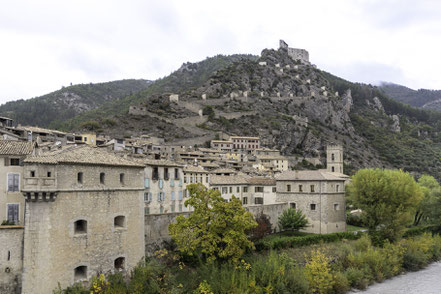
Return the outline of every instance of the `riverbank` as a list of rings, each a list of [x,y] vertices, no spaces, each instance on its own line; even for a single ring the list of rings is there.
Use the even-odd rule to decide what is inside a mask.
[[[364,289],[377,282],[382,282],[406,271],[416,271],[441,258],[441,239],[439,235],[426,234],[401,240],[393,244],[387,244],[383,247],[374,247],[366,233],[359,240],[343,240],[324,244],[322,239],[318,244],[296,247],[287,246],[277,249],[265,250],[248,254],[237,264],[226,261],[209,264],[197,258],[181,257],[165,250],[159,251],[156,257],[141,264],[129,275],[113,274],[95,279],[92,288],[84,288],[80,285],[74,288],[59,291],[58,293],[183,293],[204,293],[208,294],[221,293],[241,294],[250,293],[328,293],[332,294],[347,293],[351,288]],[[284,237],[282,244],[300,245]],[[300,236],[301,240],[312,241]]]
[[[436,262],[431,264],[426,268],[416,272],[409,272],[387,280],[382,283],[378,283],[371,286],[365,290],[350,291],[349,294],[399,294],[403,293],[410,294],[437,294],[441,293],[441,262]]]

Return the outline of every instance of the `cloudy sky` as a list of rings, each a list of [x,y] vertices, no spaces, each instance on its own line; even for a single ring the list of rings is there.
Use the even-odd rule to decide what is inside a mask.
[[[441,89],[441,81],[438,71],[441,67],[441,1],[341,0],[278,1],[244,0],[203,1],[135,0],[118,1],[82,0],[41,0],[37,1],[5,0],[0,11],[0,103],[17,99],[35,97],[58,89],[64,85],[132,78],[156,79],[168,75],[184,62],[195,62],[217,54],[251,53],[259,55],[263,48],[277,48],[279,39],[283,39],[292,47],[308,49],[310,60],[320,68],[352,81],[371,83],[387,81],[403,84],[415,89],[420,88]]]

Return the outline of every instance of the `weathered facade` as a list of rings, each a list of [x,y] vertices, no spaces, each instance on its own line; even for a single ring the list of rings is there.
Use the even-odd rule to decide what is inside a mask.
[[[26,199],[25,231],[23,265],[23,293],[51,293],[59,284],[63,288],[77,282],[87,282],[92,276],[102,272],[106,273],[118,270],[130,270],[144,257],[143,186],[142,180],[144,167],[93,147],[83,146],[69,148],[41,156],[31,157],[25,160],[25,172],[23,194]]]
[[[277,186],[277,193],[276,202],[289,203],[290,207],[301,210],[305,214],[309,221],[309,225],[305,231],[320,234],[325,234],[346,231],[345,208],[345,197],[344,188],[345,179],[323,171],[287,171],[276,176]]]

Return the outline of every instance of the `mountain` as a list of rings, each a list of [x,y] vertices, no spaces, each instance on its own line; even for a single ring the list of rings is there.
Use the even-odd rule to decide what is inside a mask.
[[[50,127],[56,126],[59,122],[73,117],[83,112],[98,108],[107,102],[120,99],[149,87],[152,81],[144,80],[124,80],[93,84],[82,84],[65,87],[57,91],[35,98],[24,100],[23,99],[6,103],[0,106],[0,115],[9,117],[23,125],[37,125],[41,127]]]
[[[389,97],[406,104],[416,107],[436,110],[441,112],[441,90],[430,90],[424,89],[414,90],[404,86],[391,83],[387,83],[383,82],[379,88]]]
[[[264,49],[261,56],[236,56],[233,61],[230,57],[219,56],[196,63],[187,63],[169,76],[154,82],[150,87],[133,95],[107,103],[97,109],[83,113],[64,123],[62,127],[68,130],[92,130],[98,133],[126,137],[143,134],[164,137],[169,143],[205,145],[220,134],[260,136],[264,145],[280,149],[283,154],[299,159],[317,157],[324,163],[326,144],[343,144],[345,151],[346,172],[350,173],[361,167],[400,168],[416,174],[427,173],[441,178],[441,113],[414,108],[389,98],[382,88],[347,81],[307,64],[291,59],[285,51]],[[129,113],[129,105],[144,109],[141,113]],[[179,93],[179,101],[173,103],[168,96]]]

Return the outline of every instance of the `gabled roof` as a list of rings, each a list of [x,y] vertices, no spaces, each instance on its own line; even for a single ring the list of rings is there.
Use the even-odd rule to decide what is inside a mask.
[[[344,181],[345,179],[341,177],[334,175],[333,173],[316,170],[299,170],[297,171],[285,171],[281,173],[276,176],[276,180],[285,181],[283,180],[290,181],[321,181],[325,180],[332,181]]]
[[[71,146],[61,150],[45,153],[39,156],[33,156],[29,157],[24,160],[25,163],[50,164],[70,164],[93,165],[115,166],[136,167],[143,167],[145,166],[134,160],[129,160],[116,155],[101,148],[89,146],[90,145],[81,145],[77,146]]]
[[[210,185],[246,185],[248,184],[246,176],[218,176],[214,175],[210,177]]]
[[[208,171],[203,169],[203,168],[199,166],[188,165],[183,168],[184,173],[208,173]]]
[[[33,150],[33,146],[34,146],[32,142],[24,141],[7,140],[3,140],[1,141],[0,142],[0,155],[27,155],[31,154]]]
[[[274,178],[268,177],[252,177],[248,179],[248,183],[251,185],[257,185],[270,186],[274,186],[276,185],[276,181]]]

